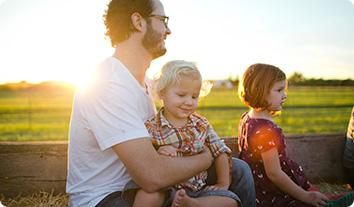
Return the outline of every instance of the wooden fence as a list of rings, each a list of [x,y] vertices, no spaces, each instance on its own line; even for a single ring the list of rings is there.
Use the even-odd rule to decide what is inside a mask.
[[[40,190],[57,193],[64,193],[65,189],[67,165],[67,141],[51,142],[0,142],[0,193],[11,198],[20,194],[25,195],[40,191]],[[341,159],[344,145],[345,133],[340,134],[316,135],[290,136],[286,138],[287,147],[287,151],[289,155],[293,160],[302,165],[308,178],[313,182],[323,181],[328,182],[341,182],[343,179],[342,164]],[[238,156],[237,143],[237,138],[224,138],[225,142],[233,151],[234,156]]]

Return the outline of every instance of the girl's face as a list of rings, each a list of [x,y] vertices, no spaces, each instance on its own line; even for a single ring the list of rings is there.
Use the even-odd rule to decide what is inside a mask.
[[[275,83],[271,89],[267,98],[267,103],[270,105],[266,108],[270,111],[281,111],[282,107],[283,103],[284,105],[285,100],[287,97],[285,89],[286,89],[286,84],[287,86],[286,80],[282,80],[284,81],[279,81]]]
[[[169,86],[167,88],[160,92],[160,98],[162,99],[164,107],[164,115],[172,125],[179,127],[184,126],[187,122],[189,116],[197,109],[200,90],[201,90],[201,84],[202,84],[200,80],[192,76],[182,76],[179,82]]]

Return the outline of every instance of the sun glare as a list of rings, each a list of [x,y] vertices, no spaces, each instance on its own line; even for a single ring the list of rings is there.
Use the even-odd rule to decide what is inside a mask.
[[[74,77],[70,80],[67,80],[70,84],[74,86],[76,90],[84,90],[87,86],[89,84],[89,80],[88,77],[80,77],[76,76],[78,77]]]

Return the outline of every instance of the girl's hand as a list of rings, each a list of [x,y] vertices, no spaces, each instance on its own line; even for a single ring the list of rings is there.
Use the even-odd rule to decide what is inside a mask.
[[[305,202],[313,205],[314,206],[318,207],[322,207],[326,205],[326,203],[329,199],[323,194],[317,191],[307,191],[307,194]]]
[[[227,185],[220,184],[216,183],[218,184],[207,186],[206,185],[205,190],[228,190],[229,186]]]
[[[174,157],[177,156],[177,149],[174,147],[170,145],[164,145],[166,146],[162,146],[156,151],[161,155],[170,156]]]

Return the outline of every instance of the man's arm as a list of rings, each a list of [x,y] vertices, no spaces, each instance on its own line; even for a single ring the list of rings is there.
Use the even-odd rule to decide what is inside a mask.
[[[150,139],[151,138],[140,138],[121,143],[112,147],[126,167],[129,173],[135,182],[147,192],[154,192],[161,189],[181,182],[208,168],[212,163],[212,157],[208,148],[201,153],[193,156],[177,157],[172,157],[159,155],[152,145]]]

